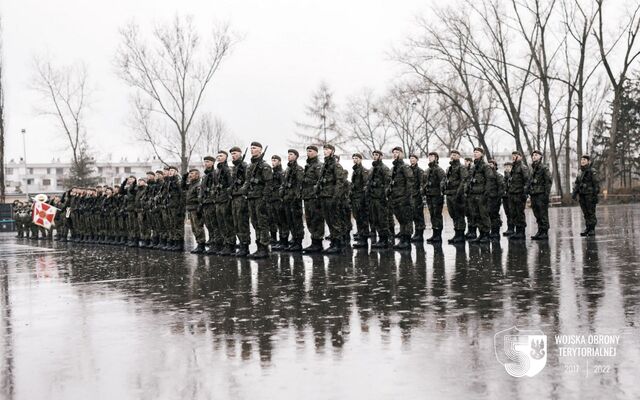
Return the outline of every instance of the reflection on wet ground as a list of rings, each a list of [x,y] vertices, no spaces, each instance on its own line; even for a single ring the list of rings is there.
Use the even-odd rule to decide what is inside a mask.
[[[26,241],[0,235],[0,342],[1,398],[12,399],[260,399],[264,398],[347,399],[426,399],[640,398],[639,372],[640,244],[640,205],[600,207],[598,236],[589,240],[579,237],[582,221],[578,208],[552,209],[553,229],[549,243],[512,244],[506,240],[492,245],[419,247],[409,253],[353,251],[337,257],[273,254],[268,260],[258,261],[103,246]],[[536,377],[512,378],[497,360],[493,341],[495,332],[514,326],[540,328],[548,337],[547,365]],[[553,337],[562,334],[621,334],[616,357],[571,359],[559,356]],[[611,365],[607,373],[590,370],[597,363]],[[577,372],[566,366],[569,360],[580,366]]]

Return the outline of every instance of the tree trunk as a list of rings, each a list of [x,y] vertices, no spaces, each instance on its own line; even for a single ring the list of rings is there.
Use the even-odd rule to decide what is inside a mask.
[[[573,91],[570,85],[568,87],[567,114],[566,117],[566,129],[565,146],[564,181],[564,187],[568,189],[571,185],[571,164],[570,160],[571,152],[571,134],[571,109],[572,103]],[[571,200],[568,191],[562,199],[563,204],[568,204]]]
[[[553,176],[556,186],[557,193],[562,197],[563,193],[558,161],[553,130],[553,119],[551,110],[550,93],[548,81],[544,78],[542,84],[543,85],[544,105],[544,111],[546,123],[545,135],[549,141],[549,146],[553,171]]]
[[[607,190],[608,194],[612,192],[614,185],[614,168],[616,148],[617,138],[617,132],[620,113],[622,89],[622,80],[615,89],[614,87],[614,98],[612,104],[611,124],[610,129],[609,147],[606,162]]]

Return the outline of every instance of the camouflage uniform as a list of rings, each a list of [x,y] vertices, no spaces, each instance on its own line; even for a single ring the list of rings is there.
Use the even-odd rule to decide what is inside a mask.
[[[412,198],[412,216],[415,233],[411,240],[414,242],[421,242],[423,239],[423,232],[425,228],[424,205],[422,191],[422,187],[424,184],[424,170],[416,164],[414,165],[410,165],[414,176],[414,183],[415,187],[414,192],[415,194]]]
[[[232,191],[233,180],[232,173],[226,161],[216,165],[215,180],[216,185],[215,190],[216,195],[215,204],[216,219],[220,237],[224,247],[217,252],[221,256],[231,255],[235,253],[236,238],[234,232],[234,220],[231,201],[232,201],[231,191]]]
[[[304,229],[302,211],[302,197],[303,183],[305,175],[305,170],[295,160],[287,163],[287,168],[284,174],[281,190],[288,229],[291,231],[292,241],[285,250],[290,251],[300,251],[302,241],[304,237]]]
[[[410,248],[410,240],[412,233],[412,217],[411,200],[415,193],[415,186],[413,173],[410,167],[401,159],[393,160],[393,167],[391,173],[391,179],[388,190],[389,192],[388,197],[391,208],[400,226],[400,242],[393,248],[400,249],[406,249]]]
[[[507,221],[507,230],[503,234],[504,236],[508,236],[512,234],[514,229],[513,216],[511,210],[509,206],[509,189],[510,175],[510,171],[505,171],[503,179],[504,181],[504,190],[502,199],[502,203],[505,214]]]
[[[203,177],[200,184],[199,203],[203,222],[207,229],[208,235],[208,240],[205,245],[210,246],[208,253],[213,254],[219,252],[224,241],[218,222],[215,202],[217,190],[215,184],[215,173],[214,168],[205,169]]]
[[[389,204],[387,198],[387,193],[391,179],[391,170],[380,160],[372,162],[372,167],[367,178],[367,182],[365,190],[366,197],[369,201],[369,214],[372,233],[377,233],[378,239],[377,243],[372,243],[372,248],[385,248],[390,246],[392,238],[391,231],[389,227]]]
[[[204,228],[204,224],[201,212],[199,211],[200,203],[199,203],[201,179],[199,178],[188,182],[186,176],[183,182],[183,190],[185,190],[185,208],[190,220],[191,229],[196,241],[198,252],[203,252],[206,239]]]
[[[331,245],[327,251],[330,249],[341,249],[344,244],[344,237],[346,232],[346,228],[343,216],[340,212],[341,202],[344,198],[345,192],[343,168],[337,162],[334,156],[326,157],[325,158],[317,185],[317,191],[321,206],[323,218],[326,222],[330,232],[331,240]]]
[[[367,183],[369,171],[360,164],[355,164],[352,169],[350,197],[351,207],[356,224],[358,238],[366,240],[370,234],[368,206],[365,194],[366,183]]]
[[[522,163],[522,160],[518,160],[513,162],[508,184],[509,190],[509,208],[513,218],[513,222],[516,229],[515,234],[509,237],[520,240],[525,239],[524,233],[526,225],[525,210],[527,195],[527,186],[530,176],[528,167]]]
[[[433,234],[431,238],[426,241],[430,242],[434,241],[436,242],[441,241],[441,234],[443,227],[442,209],[444,204],[444,196],[442,191],[442,187],[445,179],[445,171],[439,166],[437,161],[429,162],[429,166],[424,175],[424,184],[422,188],[422,192],[425,196],[430,216],[431,225],[433,230]]]
[[[597,172],[590,164],[581,166],[575,180],[572,194],[573,198],[579,197],[579,203],[585,219],[586,229],[580,234],[583,236],[590,236],[595,235],[595,228],[597,224],[596,210],[596,206],[598,202],[598,195],[600,191],[600,184]]]
[[[461,164],[460,160],[451,160],[450,165],[446,172],[444,194],[446,195],[446,199],[448,212],[453,221],[455,235],[449,241],[449,243],[459,243],[464,241],[465,221],[465,199],[464,192],[468,174],[467,168]]]
[[[147,247],[150,243],[150,227],[147,221],[149,217],[147,209],[147,194],[150,189],[150,183],[143,186],[139,186],[134,199],[137,222],[137,229],[139,234],[139,238],[141,242],[141,247]]]
[[[271,244],[276,245],[279,249],[284,244],[286,244],[289,233],[286,221],[286,216],[284,211],[282,198],[280,192],[284,177],[284,172],[281,165],[272,168],[273,173],[272,188],[271,194],[267,204],[269,221],[269,227],[271,238]],[[278,241],[278,232],[280,240]]]
[[[533,162],[529,184],[529,192],[531,200],[531,206],[538,225],[538,233],[531,238],[533,239],[544,239],[549,228],[548,212],[550,195],[552,183],[551,175],[548,167],[540,161]]]
[[[247,200],[242,189],[246,178],[247,164],[240,159],[234,161],[231,169],[232,187],[232,207],[234,234],[238,239],[240,243],[241,249],[237,255],[245,255],[248,251],[248,246],[250,241],[249,216]]]
[[[251,254],[252,257],[260,258],[268,255],[270,240],[268,202],[271,196],[273,176],[273,170],[263,159],[262,155],[260,156],[251,158],[251,163],[247,170],[246,179],[243,190],[247,197],[250,220],[256,235],[257,251]]]
[[[491,222],[489,216],[487,204],[488,197],[487,192],[487,181],[493,178],[493,171],[482,158],[474,160],[468,181],[468,192],[470,211],[473,216],[473,220],[477,222],[480,234],[476,241],[479,242],[484,242],[488,241],[489,237]]]
[[[500,212],[501,202],[504,191],[504,177],[496,171],[492,169],[493,173],[489,175],[486,184],[487,203],[490,222],[490,238],[495,239],[499,238],[500,230],[502,223]]]
[[[323,165],[323,163],[319,162],[318,157],[314,157],[306,160],[302,190],[302,198],[304,201],[304,212],[307,228],[311,235],[312,245],[304,250],[308,252],[313,251],[318,251],[322,249],[322,242],[324,235],[324,221],[321,207],[321,203],[315,191],[315,187],[319,180]]]

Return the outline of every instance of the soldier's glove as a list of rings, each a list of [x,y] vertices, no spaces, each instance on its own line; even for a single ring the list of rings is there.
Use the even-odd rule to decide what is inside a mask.
[[[573,200],[576,201],[578,197],[578,193],[577,192],[573,192],[571,197],[572,197]]]

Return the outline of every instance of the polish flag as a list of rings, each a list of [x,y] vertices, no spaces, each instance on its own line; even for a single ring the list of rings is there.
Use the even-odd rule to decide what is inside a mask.
[[[46,229],[50,229],[53,223],[54,218],[58,209],[46,203],[38,201],[35,201],[33,206],[32,213],[32,220],[35,224],[43,227]]]

